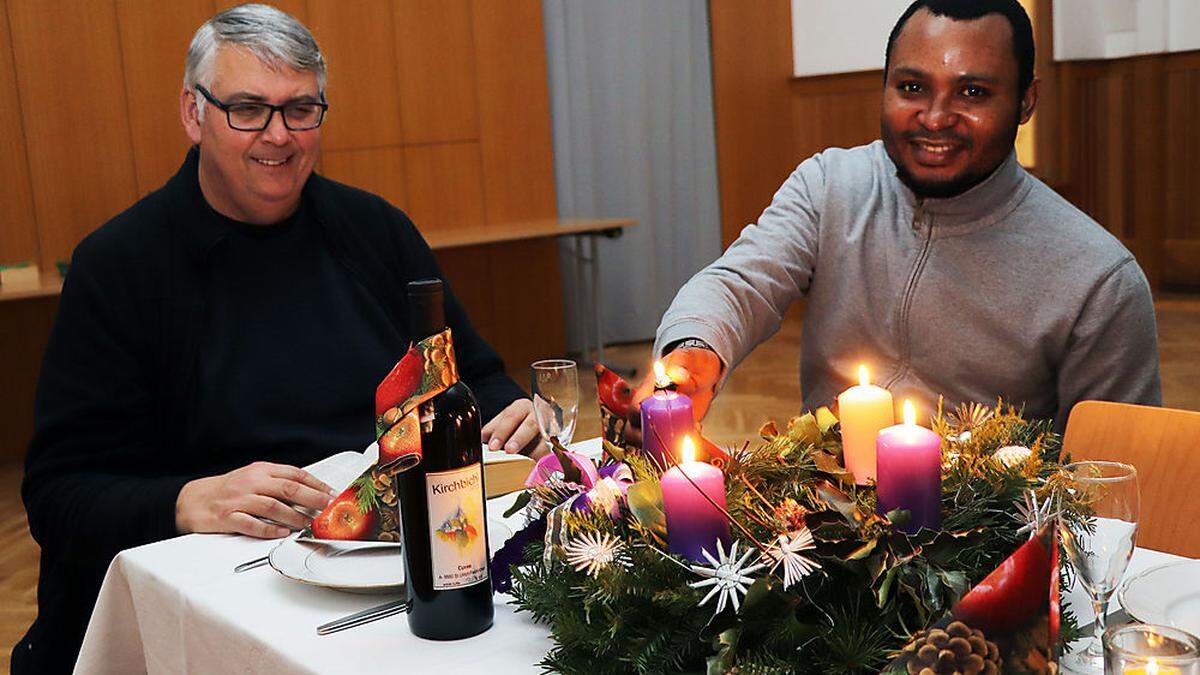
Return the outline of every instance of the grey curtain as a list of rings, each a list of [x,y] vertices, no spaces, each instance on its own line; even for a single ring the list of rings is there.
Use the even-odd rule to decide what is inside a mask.
[[[652,338],[660,317],[684,281],[721,253],[707,2],[700,0],[543,0],[549,72],[559,214],[563,217],[632,217],[639,222],[621,238],[599,241],[602,338],[607,344]],[[573,247],[564,242],[561,253],[569,344],[576,350],[581,343],[576,318],[585,307],[576,307]]]

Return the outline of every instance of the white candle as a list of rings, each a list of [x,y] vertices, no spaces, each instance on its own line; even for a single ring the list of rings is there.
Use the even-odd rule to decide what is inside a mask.
[[[859,365],[860,384],[849,388],[838,396],[838,401],[845,467],[854,475],[856,484],[866,485],[876,481],[876,438],[879,431],[894,424],[893,396],[886,389],[870,384],[868,372],[865,366]]]

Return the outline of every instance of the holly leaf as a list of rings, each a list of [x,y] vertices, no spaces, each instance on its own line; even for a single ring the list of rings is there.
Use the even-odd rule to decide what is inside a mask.
[[[665,515],[663,508],[661,486],[655,481],[644,480],[635,483],[628,488],[627,495],[627,502],[631,511],[645,529],[661,542],[665,543],[667,539]]]
[[[531,491],[525,490],[518,494],[518,495],[514,502],[503,514],[505,518],[511,517],[527,506],[531,500],[532,496]]]

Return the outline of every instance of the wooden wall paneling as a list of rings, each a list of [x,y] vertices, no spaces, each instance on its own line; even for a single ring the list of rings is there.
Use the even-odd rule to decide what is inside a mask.
[[[0,185],[5,186],[0,193],[0,265],[24,261],[38,261],[38,241],[23,124],[13,60],[13,51],[7,15],[6,0],[0,0],[0,100],[5,102],[0,108],[0,147],[6,149],[0,155]]]
[[[557,216],[550,110],[541,3],[536,0],[521,0],[507,3],[481,2],[474,4],[475,65],[487,217],[489,224]]]
[[[1142,267],[1153,289],[1161,285],[1164,233],[1166,175],[1170,166],[1164,161],[1167,142],[1166,129],[1166,85],[1165,56],[1151,56],[1132,61],[1122,94],[1127,96],[1126,135],[1129,150],[1126,163],[1115,168],[1116,185],[1124,188],[1128,195],[1126,206],[1126,228],[1132,243],[1131,250]]]
[[[404,158],[404,149],[400,146],[393,146],[350,150],[323,150],[321,174],[333,179],[382,196],[394,205],[407,211],[408,195],[406,185],[406,168]]]
[[[138,192],[143,195],[160,187],[177,171],[190,144],[180,121],[179,104],[187,48],[196,29],[213,14],[212,0],[175,0],[168,9],[159,0],[116,0],[134,162]]]
[[[24,457],[26,448],[33,432],[34,391],[45,347],[58,305],[57,297],[0,303],[0,353],[4,356],[0,380],[3,385],[3,392],[0,397],[4,404],[0,406],[0,461],[18,460]]]
[[[394,3],[395,46],[399,67],[399,102],[406,143],[475,140],[479,138],[478,106],[476,96],[475,46],[471,0],[399,0]],[[506,3],[490,3],[502,10]]]
[[[473,4],[473,34],[486,222],[495,223],[555,217],[557,213],[545,47],[541,3],[535,0],[502,3],[480,2]],[[565,347],[565,328],[563,324],[561,282],[556,242],[549,240],[492,246],[491,279],[497,319],[492,338],[511,363],[521,364],[533,356],[561,355]]]
[[[507,320],[500,316],[493,300],[494,286],[492,279],[492,267],[497,252],[494,247],[474,246],[434,251],[439,266],[451,289],[462,305],[475,328],[502,356],[508,362],[514,362],[517,356],[512,350],[512,345],[506,343],[506,333],[501,329],[498,333],[497,326]]]
[[[559,276],[557,244],[552,239],[533,242],[516,242],[492,245],[490,280],[494,289],[491,300],[496,318],[494,329],[495,340],[510,369],[520,369],[539,359],[560,357],[565,352],[565,327],[561,308],[563,301]]]
[[[42,268],[52,269],[56,260],[67,260],[76,243],[87,233],[131,204],[137,193],[116,10],[112,2],[77,3],[66,0],[9,0],[8,6],[18,84],[25,129],[36,215],[41,238]]]
[[[737,0],[711,0],[709,4],[713,76],[713,94],[720,196],[723,246],[730,244],[745,225],[756,220],[779,186],[799,162],[794,143],[794,119],[788,114],[791,109],[789,83],[792,78],[791,14],[788,0],[770,0],[748,3]]]
[[[1164,232],[1162,277],[1165,284],[1195,288],[1200,286],[1200,189],[1200,127],[1194,119],[1200,108],[1200,52],[1168,55],[1165,70],[1165,156],[1167,169],[1165,179]]]
[[[309,25],[326,57],[328,74],[328,95],[331,108],[322,129],[322,145],[327,150],[350,149],[395,145],[402,143],[399,86],[391,4],[375,0],[310,0],[308,4]]]
[[[788,171],[809,157],[830,147],[852,147],[872,142],[879,137],[880,109],[882,98],[882,70],[814,78],[793,79],[790,84],[792,116],[793,155]],[[779,178],[752,218],[756,220],[787,174]]]
[[[474,142],[409,146],[404,149],[405,161],[408,168],[407,180],[408,190],[407,211],[422,232],[427,232],[468,227],[477,227],[486,222],[483,189],[483,180],[479,144]]]

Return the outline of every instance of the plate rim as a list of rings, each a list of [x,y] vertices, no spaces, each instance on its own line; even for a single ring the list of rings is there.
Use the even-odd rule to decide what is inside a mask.
[[[1168,568],[1190,565],[1200,565],[1200,560],[1190,559],[1186,560],[1179,560],[1166,562],[1146,569],[1133,575],[1123,582],[1117,594],[1118,602],[1131,619],[1141,623],[1155,623],[1144,616],[1138,616],[1130,606],[1127,600],[1127,594],[1129,587],[1146,576]]]
[[[276,563],[275,556],[282,547],[290,543],[307,547],[308,544],[321,545],[314,542],[299,542],[298,533],[293,533],[274,546],[268,554],[268,565],[283,577],[309,586],[334,590],[355,591],[359,592],[366,591],[385,593],[403,591],[406,587],[406,581],[402,578],[398,583],[372,584],[344,584],[324,583],[295,576],[281,569]],[[506,539],[514,534],[513,528],[501,519],[490,515],[488,519],[489,535],[494,524],[502,525],[509,535]],[[489,549],[489,564],[493,554]],[[402,552],[403,546],[397,548]]]

